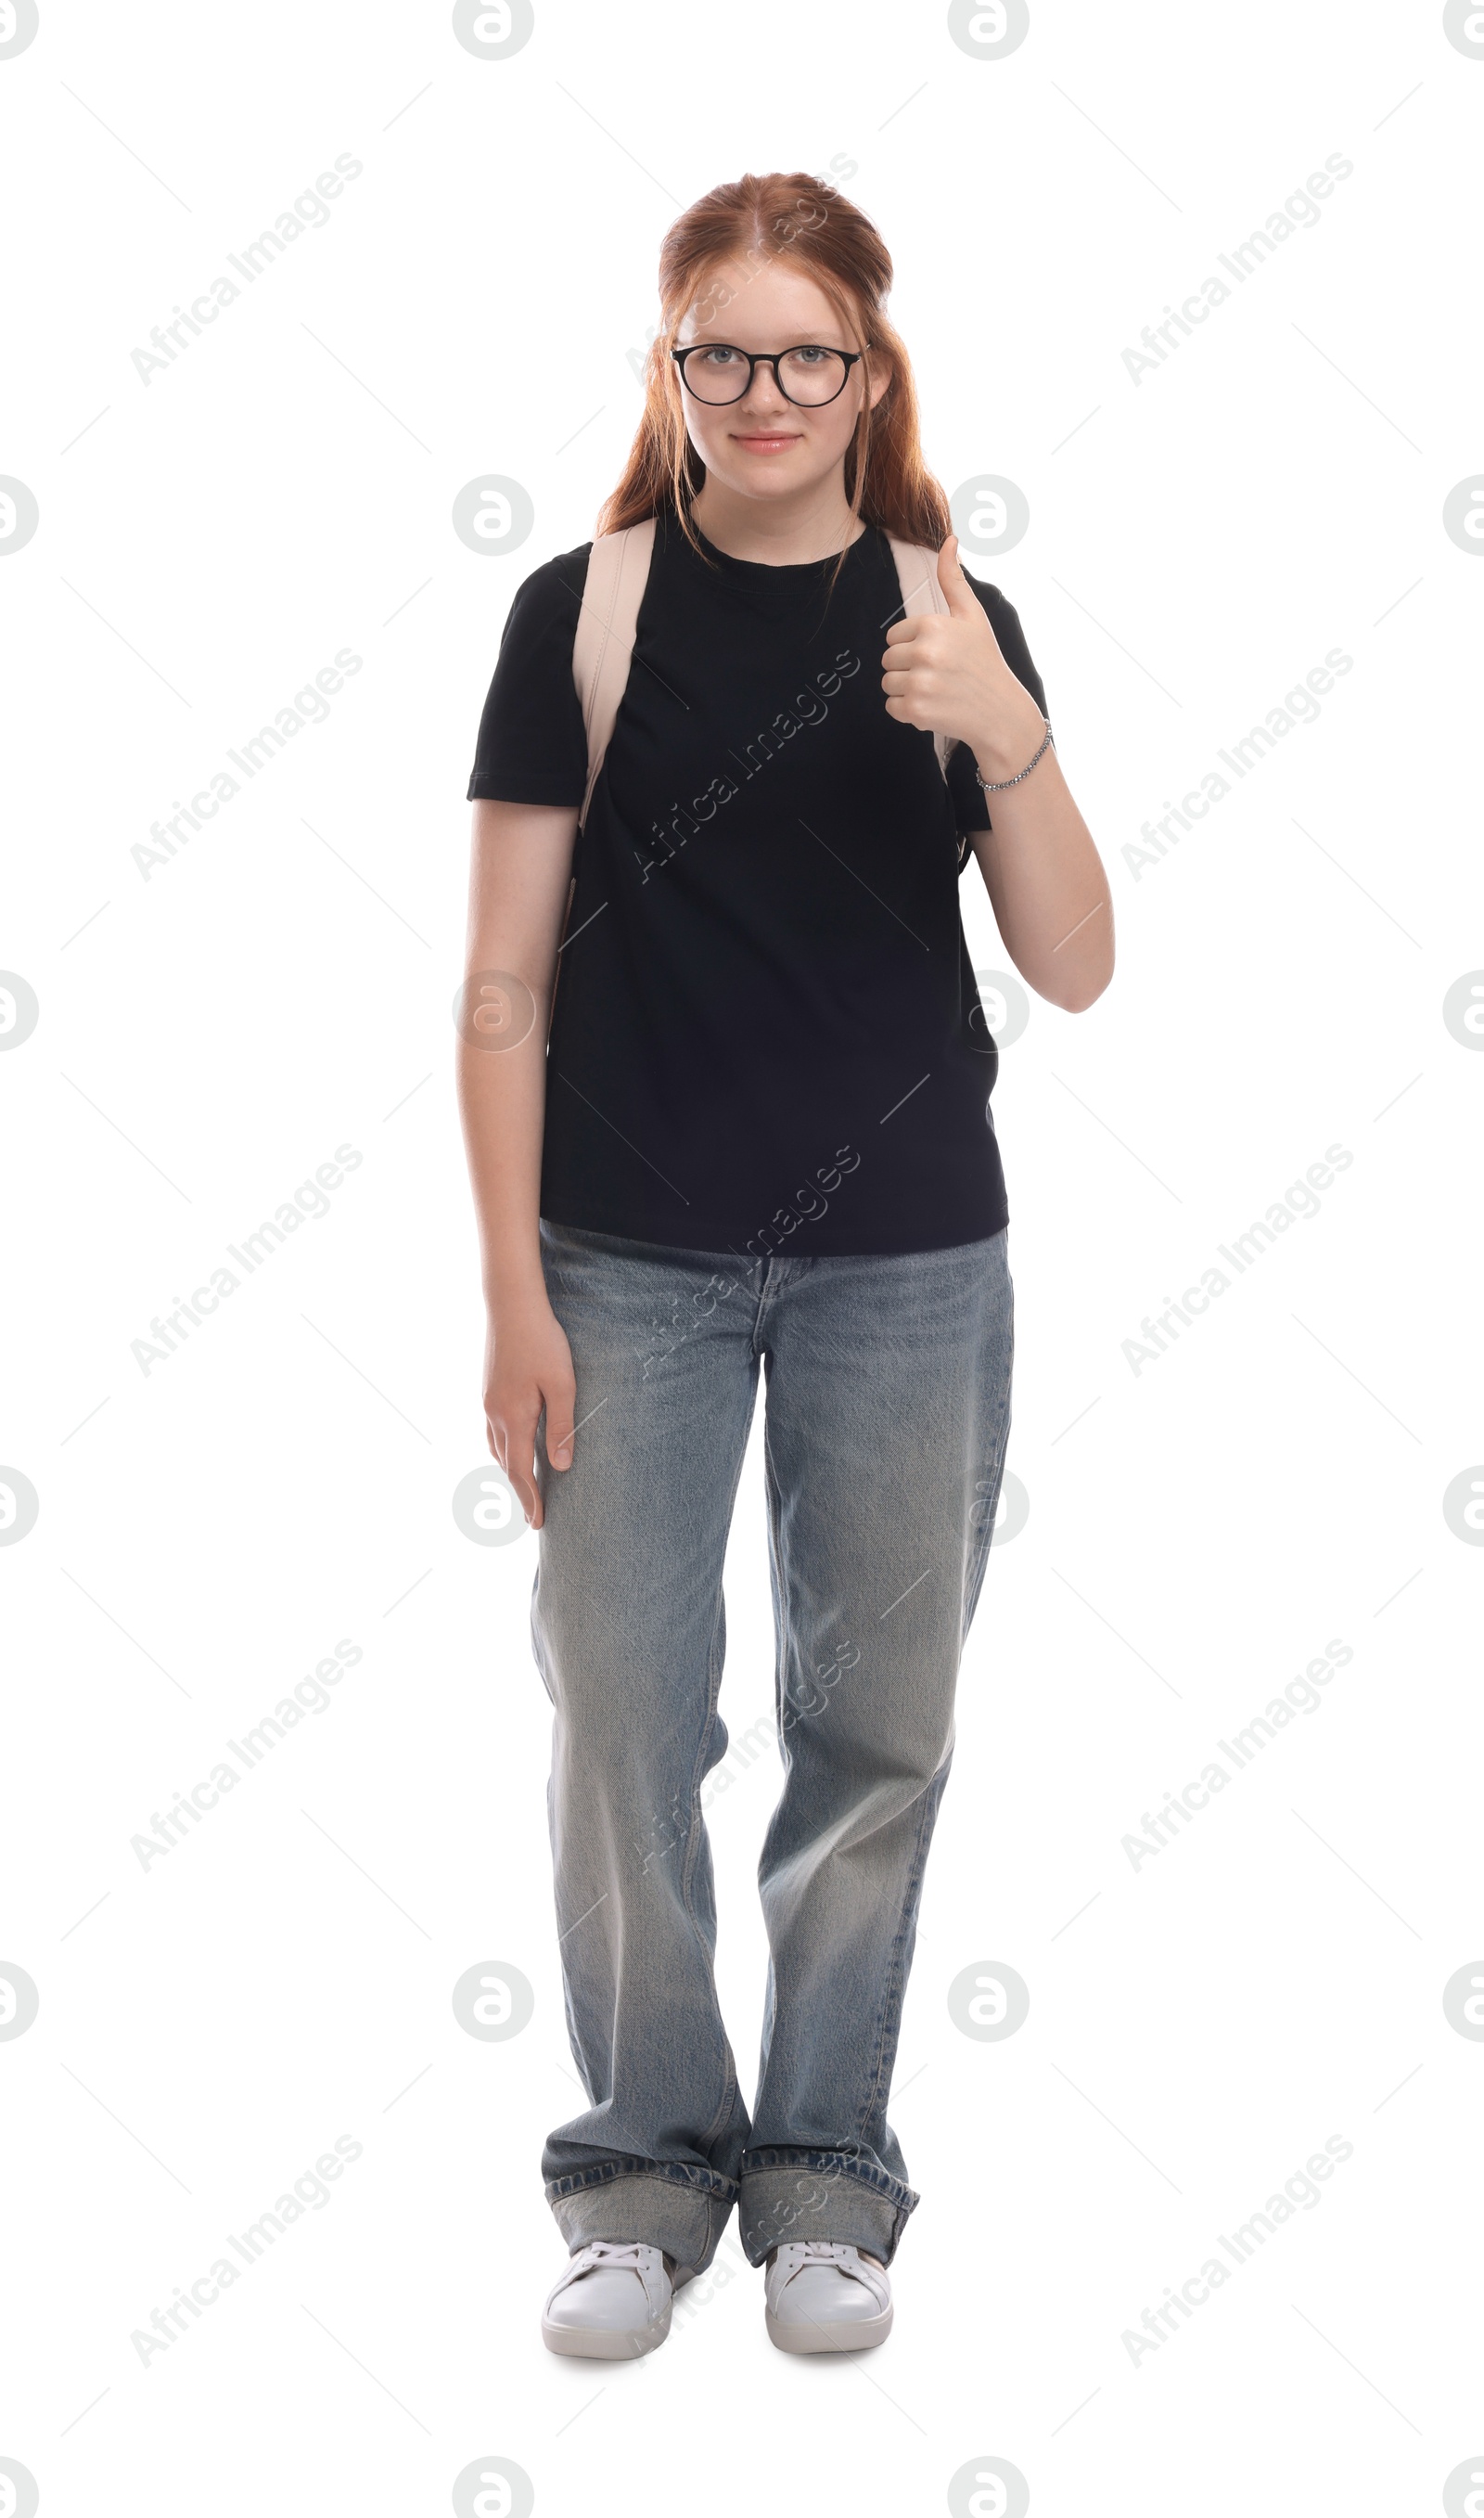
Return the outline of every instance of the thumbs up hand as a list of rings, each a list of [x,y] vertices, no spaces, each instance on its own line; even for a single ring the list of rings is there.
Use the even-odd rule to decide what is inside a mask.
[[[882,679],[886,713],[898,720],[969,743],[988,778],[1013,774],[1035,751],[1045,730],[1041,715],[1033,698],[1006,664],[987,613],[960,566],[957,538],[951,535],[938,555],[938,579],[950,606],[948,614],[921,614],[894,623],[887,631]]]

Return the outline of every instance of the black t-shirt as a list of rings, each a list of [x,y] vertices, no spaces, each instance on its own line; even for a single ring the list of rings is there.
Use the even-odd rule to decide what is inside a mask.
[[[551,1221],[648,1241],[747,1256],[900,1252],[959,1244],[997,1233],[1009,1213],[989,1099],[997,1065],[959,921],[957,837],[991,823],[969,746],[953,749],[946,783],[929,733],[887,716],[880,679],[886,629],[904,615],[899,579],[885,535],[870,527],[851,546],[827,600],[829,562],[777,566],[693,549],[672,513],[660,515],[625,692],[578,847],[549,1049],[540,1210]],[[572,640],[591,543],[539,566],[516,591],[482,718],[469,798],[580,806],[587,779],[584,726],[572,675]],[[996,587],[972,581],[1008,664],[1045,714],[1044,695],[1014,608]]]

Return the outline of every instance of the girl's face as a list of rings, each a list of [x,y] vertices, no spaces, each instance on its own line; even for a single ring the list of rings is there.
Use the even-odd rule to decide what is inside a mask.
[[[870,386],[865,383],[865,361],[851,368],[843,390],[830,403],[815,406],[796,404],[781,391],[772,367],[758,366],[743,398],[728,404],[702,403],[680,385],[688,433],[709,477],[742,498],[780,499],[816,489],[843,464],[867,393],[873,407],[888,389],[892,374],[882,353],[872,353]],[[749,351],[779,351],[811,346],[851,351],[860,345],[845,331],[823,290],[798,268],[781,257],[757,274],[729,263],[713,274],[679,325],[676,347],[707,342]]]

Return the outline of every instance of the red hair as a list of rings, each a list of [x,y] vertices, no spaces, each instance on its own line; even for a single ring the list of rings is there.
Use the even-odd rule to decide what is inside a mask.
[[[706,322],[730,296],[708,282],[724,262],[743,263],[754,275],[775,258],[784,259],[816,282],[832,306],[851,345],[863,351],[868,379],[873,351],[891,361],[891,382],[874,410],[866,398],[844,460],[844,486],[852,515],[898,538],[939,549],[952,529],[948,497],[922,459],[916,391],[905,345],[883,312],[894,275],[891,257],[873,222],[831,187],[809,175],[771,173],[721,184],[681,214],[663,238],[659,263],[660,325],[647,359],[645,407],[621,479],[599,512],[596,533],[615,532],[672,505],[690,542],[701,551],[688,508],[706,474],[685,427],[680,381],[669,353],[688,308]]]

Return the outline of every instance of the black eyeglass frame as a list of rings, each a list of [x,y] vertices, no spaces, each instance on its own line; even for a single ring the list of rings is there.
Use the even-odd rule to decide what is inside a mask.
[[[746,399],[752,388],[757,364],[772,364],[779,392],[792,407],[815,409],[828,407],[844,390],[850,379],[851,369],[866,356],[864,352],[841,351],[835,345],[821,343],[797,343],[779,353],[750,353],[734,343],[709,341],[693,343],[671,349],[669,356],[676,364],[682,384],[703,408],[728,408]],[[845,372],[836,391],[817,404],[804,403],[789,395],[782,380],[780,361],[800,348],[820,349],[843,362]],[[747,382],[741,393],[722,402],[709,402],[689,385],[684,365],[693,353],[724,348],[747,360],[749,369]]]

